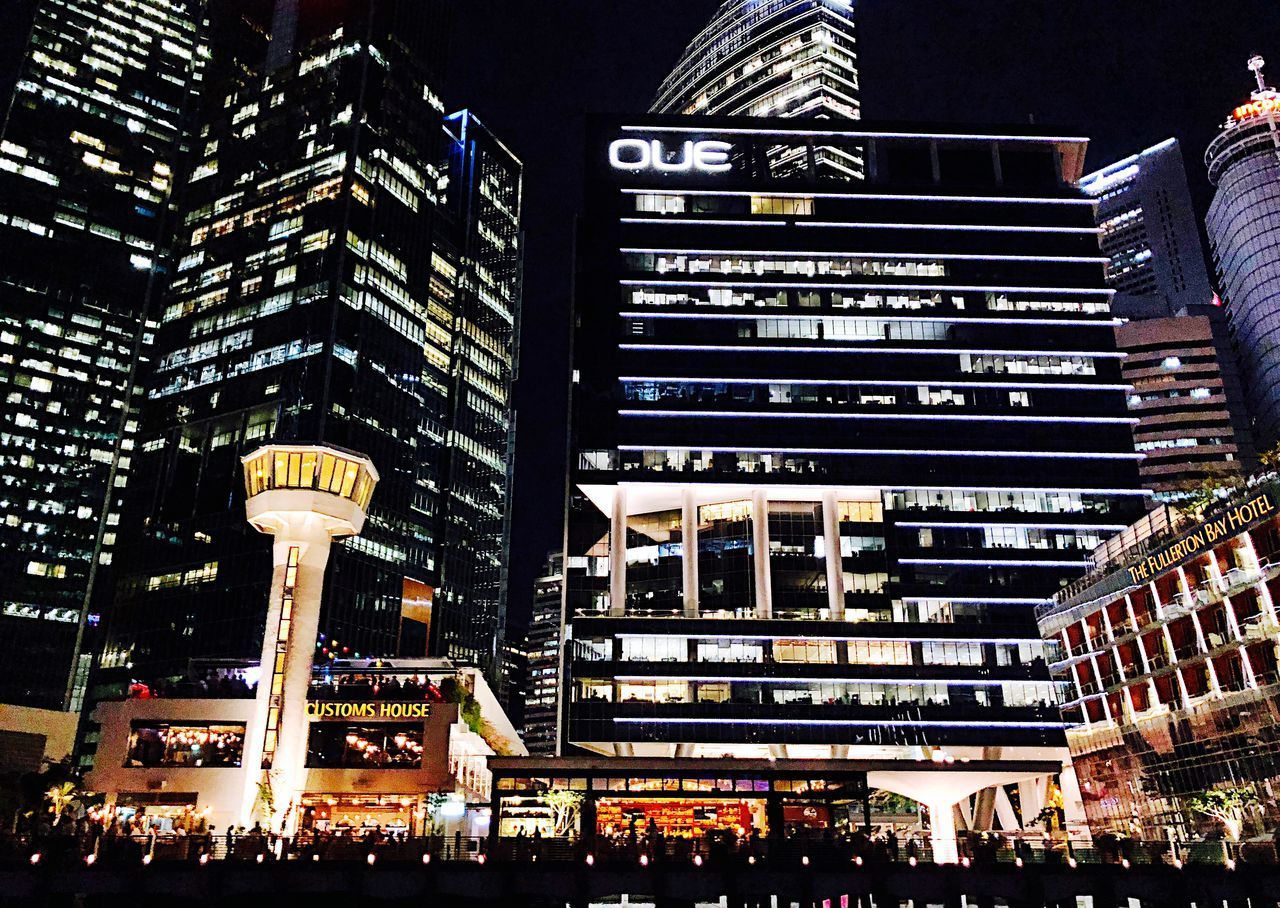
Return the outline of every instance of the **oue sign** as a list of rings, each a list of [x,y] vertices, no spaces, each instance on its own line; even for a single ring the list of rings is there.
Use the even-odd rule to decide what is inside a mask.
[[[729,157],[733,146],[728,142],[710,140],[698,141],[686,141],[681,145],[669,148],[662,140],[618,139],[611,144],[609,150],[610,165],[616,170],[643,171],[649,170],[666,173],[722,173],[732,169]]]

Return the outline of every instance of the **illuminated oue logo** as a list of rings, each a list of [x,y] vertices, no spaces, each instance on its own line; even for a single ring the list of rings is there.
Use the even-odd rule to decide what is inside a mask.
[[[610,165],[615,169],[631,171],[651,170],[668,173],[678,173],[695,171],[705,173],[722,173],[733,169],[728,159],[733,147],[730,143],[711,140],[685,142],[676,149],[668,149],[661,140],[619,139],[611,144],[609,150]]]

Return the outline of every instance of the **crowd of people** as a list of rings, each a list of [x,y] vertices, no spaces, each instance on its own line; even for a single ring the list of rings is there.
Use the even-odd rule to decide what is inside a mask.
[[[313,683],[309,695],[311,699],[342,700],[356,701],[374,699],[409,701],[443,702],[445,698],[440,688],[429,679],[415,674],[403,678],[369,673],[352,672],[340,674],[335,673]]]

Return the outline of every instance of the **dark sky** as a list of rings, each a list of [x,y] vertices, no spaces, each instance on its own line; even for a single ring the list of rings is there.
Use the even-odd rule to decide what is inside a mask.
[[[1280,2],[1271,0],[862,0],[858,30],[864,117],[919,121],[1027,122],[1066,127],[1093,138],[1088,167],[1097,168],[1174,135],[1182,142],[1198,204],[1207,205],[1209,191],[1202,163],[1203,150],[1228,111],[1247,96],[1252,82],[1244,63],[1253,52],[1274,57],[1273,82],[1280,78]],[[641,112],[685,45],[716,9],[719,0],[461,0],[457,8],[450,74],[452,104],[469,106],[525,161],[526,262],[520,385],[516,395],[518,434],[510,609],[514,624],[527,620],[533,580],[548,549],[558,548],[561,537],[572,223],[581,198],[583,114],[597,112]]]

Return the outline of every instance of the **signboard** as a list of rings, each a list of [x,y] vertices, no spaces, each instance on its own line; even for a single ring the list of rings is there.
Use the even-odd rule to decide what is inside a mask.
[[[712,140],[667,142],[657,139],[624,138],[613,141],[609,147],[609,162],[612,169],[632,172],[685,173],[723,173],[731,170],[730,155],[734,147],[730,143]]]
[[[1280,96],[1271,95],[1254,99],[1250,102],[1235,108],[1232,113],[1232,119],[1237,122],[1248,120],[1268,114],[1280,114]]]
[[[1209,549],[1220,541],[1239,534],[1251,526],[1275,514],[1277,507],[1277,496],[1274,488],[1269,487],[1250,496],[1244,501],[1231,507],[1211,519],[1201,522],[1172,543],[1148,555],[1138,562],[1126,568],[1129,582],[1133,584],[1148,582]]]
[[[309,701],[306,705],[306,714],[309,719],[315,721],[340,721],[363,720],[392,721],[423,721],[431,716],[431,703],[411,701],[357,701],[347,702]]]

